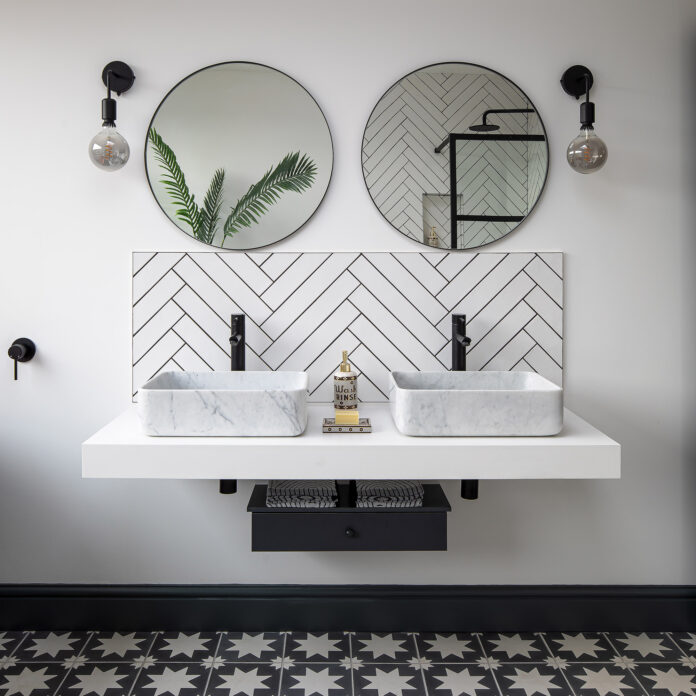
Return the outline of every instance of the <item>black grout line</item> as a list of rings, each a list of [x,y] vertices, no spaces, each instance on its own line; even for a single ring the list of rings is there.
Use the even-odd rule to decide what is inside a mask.
[[[215,661],[217,657],[220,647],[224,633],[219,631],[219,636],[210,666],[203,693],[203,696],[206,696],[208,691],[213,672],[216,667]]]
[[[128,691],[127,696],[131,696],[137,682],[142,672],[146,667],[147,661],[157,639],[161,632],[155,632],[151,640],[145,653],[141,659],[141,664],[137,671],[134,679]]]

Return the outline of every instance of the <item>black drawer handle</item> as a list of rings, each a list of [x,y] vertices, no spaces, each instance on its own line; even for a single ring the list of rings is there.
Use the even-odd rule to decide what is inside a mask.
[[[356,533],[352,528],[348,527],[345,531],[345,536],[351,538],[356,536]]]

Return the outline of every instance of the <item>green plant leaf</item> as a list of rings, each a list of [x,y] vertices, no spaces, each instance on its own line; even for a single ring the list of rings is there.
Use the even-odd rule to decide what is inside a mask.
[[[153,147],[155,159],[159,162],[165,174],[160,180],[176,205],[182,206],[174,212],[178,218],[191,227],[194,237],[202,241],[206,241],[201,237],[202,225],[201,213],[193,195],[188,189],[183,172],[180,167],[173,151],[166,143],[153,127],[149,129],[148,138]]]
[[[276,203],[280,198],[282,193],[286,191],[301,193],[311,187],[316,177],[317,168],[314,162],[306,155],[300,156],[299,152],[287,154],[276,167],[272,168],[239,199],[226,220],[223,228],[224,236],[223,240],[239,231],[242,227],[249,227],[253,224],[258,223],[260,217],[268,211],[268,207]]]
[[[201,240],[212,245],[220,218],[220,212],[222,204],[222,193],[225,174],[224,169],[217,169],[213,177],[203,202],[203,206],[200,212],[201,224],[200,235]]]

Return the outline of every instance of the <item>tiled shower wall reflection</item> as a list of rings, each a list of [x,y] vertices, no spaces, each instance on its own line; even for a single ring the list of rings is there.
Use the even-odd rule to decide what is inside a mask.
[[[386,401],[389,370],[443,371],[450,368],[451,313],[466,313],[472,343],[468,351],[468,370],[534,370],[560,385],[562,381],[563,283],[563,253],[328,253],[134,252],[133,261],[133,396],[144,382],[163,370],[203,371],[229,369],[229,322],[231,313],[246,314],[247,370],[306,370],[309,374],[310,401],[332,401],[332,375],[339,365],[341,350],[348,350],[355,369],[362,374],[358,390],[362,401]]]

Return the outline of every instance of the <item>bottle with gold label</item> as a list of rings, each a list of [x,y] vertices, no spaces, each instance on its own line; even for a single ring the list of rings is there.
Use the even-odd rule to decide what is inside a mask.
[[[359,417],[357,395],[357,374],[351,370],[351,367],[347,360],[347,351],[343,351],[342,356],[343,358],[338,371],[334,374],[334,397],[335,419],[336,425],[359,425]]]

